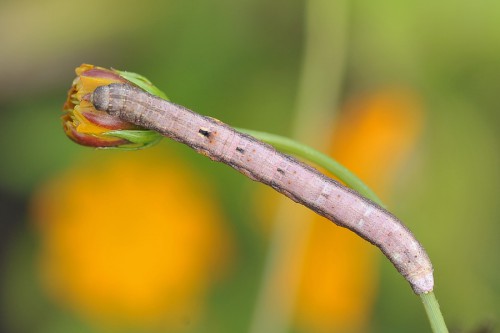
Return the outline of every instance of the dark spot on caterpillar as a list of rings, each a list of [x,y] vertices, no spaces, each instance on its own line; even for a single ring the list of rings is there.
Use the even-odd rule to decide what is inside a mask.
[[[245,152],[245,150],[244,149],[240,147],[236,147],[236,151],[240,152],[238,153],[244,154]]]
[[[200,128],[198,132],[198,133],[207,138],[209,138],[211,133],[209,133],[211,132],[205,129],[201,128]]]
[[[327,200],[329,197],[329,195],[325,193],[321,193],[321,196],[325,197]]]
[[[255,153],[257,151],[254,149],[252,149],[252,152]]]
[[[285,174],[285,171],[283,169],[279,168],[277,168],[277,172],[278,172],[283,175]]]

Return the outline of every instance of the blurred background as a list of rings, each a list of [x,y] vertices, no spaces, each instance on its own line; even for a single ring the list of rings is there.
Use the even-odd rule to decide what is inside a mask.
[[[376,248],[228,168],[213,162],[168,139],[148,150],[135,152],[95,150],[76,145],[65,137],[59,118],[76,67],[84,63],[141,73],[164,90],[172,101],[235,126],[293,136],[328,153],[357,173],[414,232],[428,251],[435,267],[436,293],[449,328],[455,332],[483,332],[498,325],[500,302],[500,248],[499,171],[500,3],[496,1],[355,1],[173,0],[164,1],[90,0],[83,2],[55,0],[1,0],[0,7],[0,331],[5,332],[421,332],[431,331],[418,297]]]

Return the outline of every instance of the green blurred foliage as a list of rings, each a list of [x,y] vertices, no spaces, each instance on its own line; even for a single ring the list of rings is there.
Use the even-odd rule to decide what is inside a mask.
[[[0,164],[2,267],[0,320],[4,329],[14,332],[89,332],[88,328],[70,313],[51,303],[38,288],[33,267],[36,248],[26,203],[37,186],[77,161],[99,153],[76,145],[65,138],[59,122],[62,104],[74,74],[74,68],[84,62],[141,73],[164,90],[173,101],[236,126],[287,134],[293,117],[303,44],[304,3],[300,1],[228,0],[204,1],[119,1],[115,0],[76,2],[57,0],[35,1],[4,1],[0,3]],[[500,3],[496,1],[376,1],[358,0],[350,2],[346,74],[341,94],[345,97],[364,91],[389,86],[410,86],[424,99],[426,114],[426,132],[406,179],[399,188],[393,208],[416,234],[428,250],[435,266],[437,296],[450,327],[462,332],[491,321],[498,322],[500,305],[500,235],[498,202],[500,195],[500,106],[498,95],[500,84]],[[250,321],[264,256],[264,244],[251,225],[256,214],[241,199],[257,186],[224,166],[215,164],[172,142],[163,142],[215,179],[227,213],[236,226],[241,252],[237,271],[212,299],[210,327],[223,327],[228,333],[245,331]],[[372,332],[419,332],[430,330],[418,300],[388,262],[384,262],[382,284],[372,326]],[[22,207],[20,216],[11,212],[12,207]]]

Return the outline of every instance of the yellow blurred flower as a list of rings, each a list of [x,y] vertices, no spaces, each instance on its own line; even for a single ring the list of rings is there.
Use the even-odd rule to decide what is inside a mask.
[[[336,227],[323,218],[311,213],[309,217],[312,221],[300,274],[300,283],[298,288],[295,307],[296,323],[305,332],[359,332],[366,331],[377,290],[379,277],[378,264],[381,255],[377,249],[347,229]],[[329,154],[356,174],[385,200],[390,196],[391,182],[395,180],[395,174],[407,158],[420,134],[422,125],[422,114],[418,99],[410,92],[399,89],[390,89],[358,97],[346,106],[339,118]],[[280,275],[284,280],[293,269],[284,268]],[[290,257],[294,258],[298,255],[290,252]]]
[[[40,235],[41,245],[40,267],[44,285],[52,297],[98,325],[170,326],[183,325],[186,320],[193,320],[201,313],[204,299],[210,286],[227,265],[232,242],[216,200],[206,181],[199,177],[178,159],[173,163],[154,156],[154,151],[142,151],[133,153],[107,155],[103,160],[95,160],[75,166],[41,188],[34,199],[34,215]]]

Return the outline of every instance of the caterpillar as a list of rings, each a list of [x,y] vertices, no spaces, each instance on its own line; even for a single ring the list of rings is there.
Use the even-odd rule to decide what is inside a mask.
[[[383,208],[353,190],[326,176],[314,168],[278,151],[271,146],[236,130],[216,119],[201,115],[181,106],[154,96],[136,87],[126,84],[111,84],[96,88],[91,96],[91,100],[95,108],[147,129],[156,131],[163,135],[186,145],[215,161],[225,163],[251,179],[267,185],[298,203],[305,206],[335,223],[352,231],[379,248],[408,282],[416,294],[428,293],[433,290],[434,282],[432,264],[425,250],[411,232],[399,219]]]

